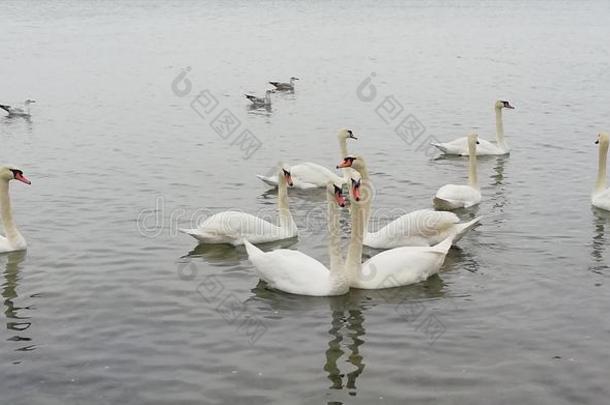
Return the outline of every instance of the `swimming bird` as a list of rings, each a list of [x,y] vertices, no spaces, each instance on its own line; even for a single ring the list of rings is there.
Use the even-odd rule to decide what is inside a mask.
[[[599,146],[598,173],[595,189],[592,194],[592,205],[598,208],[605,210],[610,211],[610,188],[607,188],[607,177],[606,173],[607,169],[607,159],[610,140],[610,136],[606,133],[600,133],[596,142]]]
[[[270,94],[276,91],[272,90],[266,90],[265,97],[263,98],[257,97],[253,95],[245,94],[245,97],[249,99],[252,103],[253,106],[258,107],[267,107],[271,106],[271,99]]]
[[[498,100],[494,106],[496,117],[496,142],[490,142],[483,139],[479,139],[479,143],[476,150],[477,155],[502,155],[509,154],[510,150],[504,138],[504,131],[502,113],[503,109],[515,109],[508,101]],[[443,154],[454,155],[469,156],[468,137],[462,137],[446,143],[430,143],[439,149]]]
[[[351,167],[356,174],[352,178],[352,187],[357,193],[357,200],[361,199],[360,192],[361,188],[366,194],[362,197],[367,203],[363,208],[365,215],[363,245],[378,249],[389,249],[404,246],[430,246],[435,245],[446,239],[451,234],[455,234],[453,241],[454,245],[458,241],[481,220],[481,216],[468,222],[460,223],[460,219],[454,213],[429,209],[422,209],[410,212],[401,216],[375,232],[368,232],[368,226],[371,216],[371,211],[373,197],[371,194],[374,187],[369,177],[367,165],[363,156],[346,156],[337,168]]]
[[[268,83],[272,85],[277,89],[275,90],[284,91],[292,91],[294,90],[295,80],[299,80],[299,78],[293,77],[291,77],[289,83],[281,82],[270,82]]]
[[[441,242],[433,246],[415,246],[399,247],[381,252],[362,263],[362,253],[363,245],[361,236],[364,230],[367,205],[369,205],[370,201],[360,201],[358,197],[358,190],[354,187],[355,181],[350,189],[352,231],[351,240],[345,261],[345,271],[349,278],[350,287],[362,289],[381,289],[408,285],[420,282],[439,272],[456,234],[451,233]]]
[[[270,287],[287,293],[310,296],[330,296],[343,295],[349,291],[349,283],[341,253],[339,215],[339,206],[344,207],[345,199],[342,194],[341,185],[329,182],[326,188],[327,193],[329,244],[330,267],[326,266],[314,258],[299,251],[288,249],[279,249],[268,252],[263,251],[252,244],[247,240],[243,240],[249,259],[254,266],[259,278],[266,282]]]
[[[477,204],[482,200],[477,178],[477,165],[476,150],[478,146],[477,134],[472,133],[468,135],[469,159],[469,166],[468,185],[458,185],[450,184],[442,186],[437,192],[433,200],[434,207],[441,210],[451,210],[459,208],[468,208]]]
[[[286,166],[280,163],[278,176],[282,178],[279,185],[278,196],[278,208],[279,226],[251,214],[235,211],[226,211],[215,214],[208,218],[195,229],[180,229],[181,232],[191,235],[201,243],[208,244],[229,244],[236,246],[243,244],[246,238],[252,243],[262,243],[276,241],[296,237],[298,233],[297,228],[290,211],[288,203],[287,187],[292,185],[291,174]]]
[[[30,180],[24,176],[23,171],[11,165],[0,166],[0,215],[4,228],[6,236],[0,236],[0,253],[12,252],[13,251],[25,250],[27,246],[25,239],[18,230],[14,222],[12,215],[9,193],[9,182],[12,180],[17,180],[29,185],[31,184]]]
[[[14,107],[8,105],[4,105],[0,104],[0,109],[4,110],[8,113],[8,117],[31,117],[30,110],[30,104],[35,103],[35,100],[27,99],[24,103],[24,108]]]
[[[341,179],[338,175],[325,167],[313,162],[304,162],[289,167],[291,173],[294,186],[294,188],[305,190],[326,187],[329,181],[339,184],[346,182],[346,178]],[[342,129],[338,132],[337,137],[342,155],[342,157],[346,155],[347,149],[347,139],[357,139],[349,129]],[[268,185],[273,187],[277,186],[278,180],[277,176],[273,176],[255,175],[262,181]]]

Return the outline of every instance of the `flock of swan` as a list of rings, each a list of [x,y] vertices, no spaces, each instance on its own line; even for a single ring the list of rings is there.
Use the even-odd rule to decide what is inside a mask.
[[[348,152],[347,141],[357,139],[351,130],[341,129],[337,135],[340,149],[339,174],[313,162],[305,162],[294,165],[278,164],[276,176],[256,176],[266,184],[278,188],[278,223],[275,224],[253,215],[235,211],[220,212],[206,219],[196,229],[180,229],[204,244],[218,244],[245,245],[249,259],[253,264],[259,277],[271,287],[289,293],[314,296],[328,296],[346,294],[350,288],[378,289],[408,285],[422,281],[439,271],[451,246],[481,221],[480,217],[464,223],[451,210],[476,206],[482,199],[477,177],[477,156],[509,154],[509,149],[503,136],[502,109],[514,109],[508,101],[496,101],[496,143],[479,139],[476,133],[445,143],[434,144],[443,154],[468,156],[469,162],[468,184],[462,185],[450,184],[442,186],[432,199],[434,209],[420,209],[401,216],[377,231],[370,232],[368,228],[371,215],[373,185],[365,158]],[[296,250],[281,249],[265,252],[254,245],[298,237],[298,229],[290,210],[288,199],[288,188],[307,190],[326,188],[330,263],[326,266],[314,258]],[[25,250],[28,245],[13,220],[8,185],[12,179],[30,185],[30,181],[19,168],[11,165],[0,166],[0,215],[6,236],[0,236],[0,253]],[[606,172],[610,135],[600,132],[596,142],[599,146],[598,176],[591,198],[593,206],[610,212],[610,190],[607,185]],[[342,253],[339,219],[341,208],[347,205],[348,199],[351,218],[351,234],[345,258]],[[362,263],[363,246],[384,250]],[[278,89],[289,90],[294,89],[294,79],[289,83],[273,83]],[[0,105],[5,110],[10,107]]]

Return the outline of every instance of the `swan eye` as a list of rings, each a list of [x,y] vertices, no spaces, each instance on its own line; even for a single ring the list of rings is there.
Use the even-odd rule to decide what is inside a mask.
[[[342,189],[340,188],[336,185],[334,185],[334,188],[335,194],[342,195]]]
[[[595,141],[595,144],[599,144],[599,139]]]
[[[14,174],[12,175],[16,178],[19,175],[23,175],[23,172],[21,170],[17,169],[10,169],[10,171]]]
[[[284,169],[281,170],[283,170],[283,174],[286,176],[290,176],[291,174],[290,172]]]
[[[480,144],[480,143],[477,139],[476,144]]]

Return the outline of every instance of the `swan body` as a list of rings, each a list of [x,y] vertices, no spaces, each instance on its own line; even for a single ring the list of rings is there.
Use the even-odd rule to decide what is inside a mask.
[[[476,165],[477,135],[473,133],[468,136],[469,148],[469,185],[458,185],[450,184],[442,186],[437,192],[433,200],[433,204],[436,209],[445,210],[451,210],[461,208],[468,208],[478,204],[481,200],[481,195],[478,184],[477,178]]]
[[[294,188],[306,190],[326,187],[329,182],[336,183],[344,183],[349,175],[351,169],[344,173],[344,179],[342,179],[335,173],[323,166],[312,162],[305,162],[290,167],[289,169],[291,174]],[[345,129],[341,129],[337,136],[340,146],[342,157],[347,155],[347,139],[357,139],[351,130]],[[255,175],[266,184],[272,187],[277,187],[278,183],[277,176],[271,176]]]
[[[253,243],[263,243],[296,237],[298,233],[296,225],[288,207],[287,186],[292,183],[290,172],[283,166],[279,174],[282,178],[278,192],[278,206],[279,226],[251,214],[235,211],[227,211],[215,214],[203,221],[196,229],[180,229],[180,231],[192,236],[201,243],[210,244],[230,244],[234,246],[244,244],[244,238]]]
[[[29,99],[24,102],[24,108],[15,107],[7,105],[0,104],[0,109],[4,110],[8,113],[8,117],[30,117],[30,109],[29,105],[36,102],[33,100]]]
[[[390,249],[405,246],[430,246],[435,245],[446,239],[451,234],[455,234],[453,244],[458,241],[480,221],[480,217],[466,223],[460,223],[460,219],[454,213],[424,209],[414,211],[401,216],[375,232],[368,232],[368,224],[370,220],[372,201],[370,201],[366,210],[363,243],[366,246],[378,249]],[[368,175],[368,171],[365,160],[361,157],[355,158],[348,156],[338,167],[349,165],[356,174],[354,184],[358,190],[364,184],[366,190],[374,189]],[[371,195],[366,197],[371,200]]]
[[[284,91],[293,91],[295,86],[295,80],[299,80],[299,79],[295,77],[291,77],[289,83],[281,82],[270,82],[268,83],[272,85],[277,89],[275,90]]]
[[[351,287],[363,289],[379,289],[409,285],[422,281],[439,272],[456,234],[452,232],[440,243],[432,247],[424,246],[417,246],[399,247],[382,252],[361,263],[362,251],[363,246],[361,237],[367,215],[366,211],[370,208],[370,200],[360,201],[353,185],[351,191],[352,200],[351,204],[352,232],[351,240],[346,259],[346,271],[349,277]]]
[[[267,107],[271,106],[271,99],[270,94],[275,91],[271,90],[267,90],[264,98],[254,96],[254,95],[245,94],[245,97],[252,102],[252,105],[256,107]]]
[[[9,192],[9,182],[14,179],[22,182],[26,184],[31,184],[30,180],[26,178],[21,170],[11,165],[0,167],[0,215],[6,236],[0,236],[0,253],[25,250],[27,246],[26,240],[18,230],[13,220]]]
[[[328,296],[341,295],[347,293],[349,289],[349,284],[340,255],[340,241],[338,211],[337,205],[334,200],[343,205],[340,201],[342,197],[340,187],[330,183],[327,188],[327,193],[329,220],[329,241],[330,269],[317,260],[301,252],[287,249],[280,249],[269,252],[264,252],[246,240],[244,242],[249,259],[253,264],[259,277],[271,287],[292,294],[315,296]]]
[[[598,208],[605,210],[610,211],[610,188],[607,188],[607,181],[606,176],[608,151],[610,140],[610,136],[606,133],[600,133],[597,142],[599,145],[599,154],[598,175],[595,189],[592,194],[592,205]]]
[[[515,109],[508,101],[498,100],[495,105],[496,121],[496,142],[491,142],[483,139],[479,139],[479,144],[476,149],[476,154],[480,156],[487,155],[504,155],[510,153],[510,149],[504,139],[504,131],[502,115],[502,111],[504,108],[511,109]],[[468,137],[462,137],[446,143],[430,143],[439,149],[443,154],[454,155],[469,156]]]

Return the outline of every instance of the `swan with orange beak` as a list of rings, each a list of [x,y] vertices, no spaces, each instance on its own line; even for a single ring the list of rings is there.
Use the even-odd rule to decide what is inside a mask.
[[[9,193],[9,182],[12,180],[17,180],[30,186],[31,182],[24,174],[22,170],[10,165],[0,166],[0,214],[6,235],[6,237],[0,236],[0,253],[24,250],[28,247],[24,237],[20,233],[15,224],[12,215]]]

